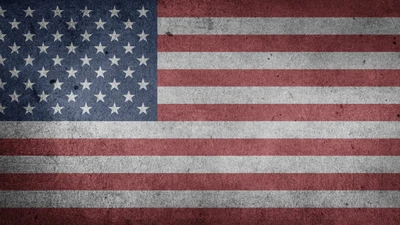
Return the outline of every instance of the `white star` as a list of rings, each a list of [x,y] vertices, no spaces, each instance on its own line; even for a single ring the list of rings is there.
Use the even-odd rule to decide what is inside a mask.
[[[24,37],[26,38],[25,41],[26,42],[30,40],[31,41],[33,41],[33,36],[35,36],[35,34],[31,34],[29,30],[28,33],[22,35],[26,36]]]
[[[87,65],[91,66],[90,65],[90,60],[91,62],[92,58],[88,58],[86,54],[85,53],[85,57],[83,58],[79,58],[83,61],[82,66]]]
[[[125,29],[134,29],[132,27],[135,22],[131,22],[129,18],[127,21],[128,22],[124,22],[125,26]]]
[[[101,41],[98,46],[94,46],[97,50],[96,54],[102,52],[100,53],[104,53],[104,48],[105,50],[106,46],[102,46]]]
[[[54,114],[58,113],[61,114],[62,114],[61,111],[64,107],[60,107],[58,103],[57,103],[55,107],[51,107],[54,109]]]
[[[0,14],[3,18],[4,17],[4,13],[8,10],[3,10],[1,6],[0,7]]]
[[[62,90],[61,85],[62,87],[63,82],[59,82],[58,78],[54,84],[54,89],[52,90],[60,89],[58,90]]]
[[[140,13],[139,18],[143,16],[146,17],[148,16],[146,15],[149,10],[147,10],[143,7],[145,6],[142,6],[142,9],[138,10],[136,10]]]
[[[147,36],[149,36],[149,34],[145,34],[144,31],[143,29],[141,34],[136,34],[140,37],[139,42],[143,40],[147,42]]]
[[[136,47],[135,46],[131,46],[129,42],[128,43],[126,46],[122,46],[125,48],[125,54],[130,53],[134,54],[133,53],[132,50],[134,50],[132,49]]]
[[[90,36],[92,36],[92,34],[89,34],[87,31],[86,29],[84,34],[81,34],[81,35],[83,38],[82,42],[83,41],[85,41],[86,40],[90,42]]]
[[[29,17],[27,16],[33,17],[33,12],[36,10],[32,10],[29,6],[26,10],[22,10],[26,13],[25,17]]]
[[[83,87],[82,91],[83,90],[87,89],[90,90],[90,86],[92,83],[87,81],[87,79],[85,79],[85,81],[80,83]]]
[[[73,77],[76,78],[76,75],[75,75],[77,72],[77,70],[74,70],[72,66],[70,69],[70,70],[67,71],[68,75],[68,79],[69,77]]]
[[[123,71],[125,74],[125,78],[129,77],[133,78],[132,74],[136,71],[135,70],[131,70],[129,66],[127,70],[123,70]]]
[[[147,113],[147,109],[150,107],[146,107],[143,102],[142,105],[143,106],[137,107],[140,111],[139,114],[145,113],[146,115]]]
[[[28,105],[26,107],[22,107],[26,110],[25,114],[31,113],[32,115],[33,113],[33,109],[36,107],[32,107],[29,102]]]
[[[14,77],[18,78],[18,75],[20,71],[18,70],[16,70],[15,65],[13,69],[14,70],[9,70],[9,71],[11,74],[11,78]]]
[[[92,10],[88,10],[87,6],[86,5],[84,10],[80,10],[83,14],[82,18],[83,17],[85,17],[86,16],[90,18],[90,15],[89,15]]]
[[[71,91],[69,95],[65,95],[68,97],[68,102],[72,101],[76,102],[75,97],[76,99],[77,95],[74,95],[72,91]]]
[[[75,27],[77,23],[78,22],[74,22],[74,21],[71,17],[70,22],[66,22],[68,25],[68,29],[76,29],[76,27]]]
[[[115,6],[114,7],[112,10],[108,10],[111,12],[111,17],[113,17],[114,16],[119,17],[118,14],[120,11],[121,10],[117,10]]]
[[[118,41],[118,36],[119,38],[120,34],[117,34],[115,31],[115,29],[112,34],[109,34],[110,38],[111,36],[111,41],[116,40],[114,41]]]
[[[109,60],[111,61],[111,66],[114,65],[115,65],[119,66],[118,62],[120,59],[121,58],[116,58],[115,54],[112,59],[111,57]]]
[[[0,111],[3,115],[4,114],[4,110],[8,107],[3,106],[0,102]],[[1,6],[0,8],[1,10]]]
[[[0,77],[0,89],[3,89],[4,91],[4,87],[7,83],[8,82],[3,82]]]
[[[65,10],[60,10],[58,6],[57,6],[55,10],[51,10],[54,12],[54,17],[58,16],[61,17],[62,17],[61,13]]]
[[[133,102],[132,98],[136,95],[134,95],[130,94],[129,90],[126,95],[122,95],[125,97],[125,102],[129,102],[127,101]]]
[[[145,58],[143,54],[141,58],[137,58],[137,59],[140,63],[139,62],[139,66],[142,65],[143,65],[147,66],[147,62],[149,59],[150,58]]]
[[[0,29],[0,41],[1,39],[4,43],[5,40],[4,39],[7,34],[3,34]]]
[[[118,114],[118,109],[119,111],[120,107],[117,107],[115,103],[114,103],[112,107],[108,107],[111,109],[111,114],[115,113]]]
[[[8,58],[3,58],[1,54],[0,55],[0,64],[4,66],[4,61]]]
[[[86,113],[90,115],[90,109],[93,107],[89,107],[86,102],[85,105],[86,106],[80,107],[83,111],[82,114],[85,114]]]
[[[9,22],[11,25],[11,29],[15,29],[13,28],[18,29],[19,29],[18,24],[19,26],[20,22],[17,22],[15,18],[14,18],[13,22]]]
[[[42,53],[43,53],[47,54],[47,50],[49,47],[50,46],[45,46],[44,42],[42,42],[42,46],[37,46],[40,50],[39,54]]]
[[[44,19],[43,17],[41,22],[38,22],[39,26],[40,24],[39,30],[42,29],[46,29],[47,31],[47,26],[49,22],[46,22]]]
[[[107,70],[102,70],[102,69],[100,66],[99,69],[95,71],[97,74],[97,79],[99,77],[103,77],[104,79],[104,74],[106,71]]]
[[[56,65],[60,65],[61,67],[61,62],[63,59],[62,57],[61,59],[57,53],[56,58],[52,58],[52,59],[54,62],[54,67]]]
[[[113,81],[114,82],[109,82],[110,86],[111,84],[111,89],[109,90],[117,89],[115,90],[119,90],[118,87],[118,86],[120,83],[121,82],[116,82],[115,77]]]
[[[10,49],[11,47],[11,53],[10,54],[14,53],[14,52],[18,54],[19,54],[18,48],[19,50],[20,46],[17,46],[15,42],[14,42],[13,46],[9,46]]]
[[[98,22],[94,22],[97,26],[96,30],[97,29],[101,29],[99,28],[104,29],[104,25],[108,22],[103,22],[101,19],[101,17]]]
[[[142,79],[142,81],[138,83],[140,87],[139,90],[143,89],[147,90],[147,86],[149,83],[144,81],[144,79]]]
[[[34,66],[33,65],[33,60],[36,58],[31,58],[31,57],[29,54],[27,58],[24,58],[25,62],[26,62],[25,66],[30,65]]]
[[[57,40],[61,42],[61,38],[63,35],[62,33],[61,35],[57,29],[57,32],[54,34],[51,35],[54,37],[54,41],[58,41]]]
[[[68,50],[68,54],[71,53],[75,53],[76,54],[75,50],[77,47],[78,46],[74,46],[72,42],[71,42],[70,46],[66,46],[66,47]]]
[[[33,90],[33,85],[36,83],[32,83],[29,78],[27,82],[23,82],[26,87],[25,86],[25,90],[29,89]]]
[[[14,89],[14,91],[12,95],[8,95],[11,97],[11,102],[15,101],[18,102],[19,102],[18,98],[22,95],[18,95]]]
[[[100,90],[99,93],[97,95],[93,95],[97,98],[96,102],[102,101],[103,103],[104,101],[104,97],[107,95],[103,95]]]
[[[44,65],[41,70],[38,70],[39,74],[40,72],[40,77],[38,78],[45,77],[47,78],[47,72],[48,74],[49,70],[45,70]]]
[[[45,101],[46,103],[47,101],[47,97],[50,96],[44,93],[46,92],[42,91],[43,92],[39,95],[38,96],[40,97],[40,101],[39,102]]]

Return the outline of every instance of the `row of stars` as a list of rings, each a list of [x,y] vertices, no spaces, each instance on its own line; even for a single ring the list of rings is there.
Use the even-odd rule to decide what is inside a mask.
[[[136,59],[139,61],[139,66],[143,65],[146,66],[147,66],[147,61],[150,60],[143,55],[139,58]],[[93,60],[86,55],[88,54],[85,54],[85,57],[80,59],[82,62],[82,66],[86,65],[90,66],[90,61]],[[55,58],[52,58],[55,67],[57,65],[62,66],[62,65],[61,61],[65,58],[60,58],[58,54],[57,54]],[[119,66],[119,60],[122,58],[117,58],[114,54],[113,57],[108,59],[112,62],[111,63],[110,66],[114,65]],[[32,67],[33,65],[33,61],[36,60],[29,55],[28,56],[27,58],[24,58],[25,62],[25,66],[31,65]],[[5,65],[4,62],[7,58],[3,58],[1,54],[0,57],[0,65]],[[20,72],[14,68],[14,73],[18,73]],[[13,74],[11,71],[11,70],[9,71]]]
[[[94,95],[96,98],[96,102],[102,102],[106,101],[103,99],[108,95],[103,94],[100,90],[99,93]],[[15,90],[13,93],[14,94],[9,95],[11,99],[11,102],[15,102],[19,103],[19,99],[22,95],[17,94]],[[47,102],[47,98],[51,95],[45,93],[43,90],[41,94],[38,94],[39,99],[40,98],[39,102]],[[74,94],[72,90],[69,95],[64,95],[68,98],[68,102],[76,102],[76,99],[78,95]],[[132,98],[135,96],[128,91],[127,94],[123,95],[121,95],[125,97],[125,102],[133,102]]]
[[[78,73],[78,70],[76,70],[72,67],[64,72],[68,73],[68,78],[73,77],[71,78],[76,78],[76,73]],[[99,70],[94,70],[97,76],[96,78],[101,78],[99,77],[105,78],[104,75],[107,71],[108,70],[103,70],[100,65]],[[39,78],[43,77],[46,78],[47,78],[48,74],[50,71],[51,70],[46,70],[43,65],[42,70],[37,70],[37,73],[38,71],[40,75]],[[127,77],[133,78],[133,74],[135,71],[136,70],[131,70],[129,66],[127,69],[122,71],[125,73],[125,78],[129,78]],[[14,66],[14,69],[8,71],[11,73],[11,77],[19,78],[19,74],[21,71],[16,69]],[[1,81],[1,77],[0,79],[0,88],[6,84],[6,83]],[[59,73],[59,71],[56,72]]]
[[[57,106],[51,107],[54,111],[53,115],[54,114],[62,114],[61,110],[65,108],[65,107],[60,106],[58,102],[56,105]],[[83,109],[82,110],[82,115],[86,114],[90,115],[90,109],[92,109],[92,107],[87,105],[87,103],[85,103],[85,105],[79,108]],[[25,109],[25,114],[33,114],[33,110],[37,107],[30,106],[32,105],[29,103],[28,104],[26,107],[22,107]],[[149,107],[146,107],[143,102],[142,105],[136,108],[140,109],[139,110],[139,115],[143,113],[146,114]],[[111,107],[107,107],[112,110],[110,114],[116,113],[114,114],[119,114],[118,111],[121,107],[116,106],[115,102]],[[3,106],[0,102],[0,113],[5,114],[5,109],[9,108],[5,106]]]
[[[119,13],[121,10],[116,9],[115,5],[113,8],[114,9],[108,10],[111,14],[110,18],[115,17],[119,17]],[[62,17],[62,12],[63,14],[64,10],[61,10],[57,5],[55,10],[50,10],[54,13],[54,17]],[[147,17],[147,12],[148,14],[149,10],[146,10],[143,5],[142,8],[136,11],[139,12],[139,18],[142,17]],[[25,17],[33,17],[33,14],[36,10],[31,9],[30,5],[26,10],[22,10],[25,12]],[[87,8],[87,6],[85,6],[85,7],[83,10],[79,10],[82,12],[82,17],[89,17],[90,19],[90,14],[92,11]],[[1,5],[0,7],[0,16],[5,17],[4,13],[8,11],[3,9],[2,9]]]
[[[67,26],[68,24],[68,29],[75,30],[76,30],[76,24],[77,26],[78,22],[76,22],[71,18],[69,22],[66,22]],[[39,26],[39,30],[43,29],[48,30],[48,28],[47,27],[50,22],[46,22],[43,17],[41,22],[38,22]],[[9,22],[11,26],[11,29],[19,29],[19,24],[22,22],[18,22],[14,17],[14,20],[11,22]],[[133,24],[136,22],[132,22],[129,18],[126,22],[123,22],[125,26],[125,29],[133,29]],[[104,26],[107,22],[103,22],[100,17],[99,22],[93,22],[97,25],[96,29],[105,29]]]
[[[115,29],[112,34],[109,34],[110,38],[111,38],[110,42],[114,41],[118,42],[119,40],[118,38],[122,35],[117,33],[116,33]],[[90,42],[90,38],[93,34],[88,33],[86,29],[85,31],[82,35],[81,33],[82,38],[82,42],[85,41]],[[65,35],[60,33],[59,33],[58,29],[55,34],[51,34],[54,38],[54,42],[58,41],[62,42],[61,37]],[[32,41],[33,43],[33,37],[36,35],[31,33],[30,32],[29,30],[26,34],[22,34],[25,36],[25,42]],[[149,36],[149,34],[146,34],[143,29],[142,32],[142,33],[136,35],[139,36],[139,42],[144,41],[148,42],[147,41],[147,36]],[[3,34],[0,30],[0,40],[4,42],[7,34]],[[13,49],[12,46],[9,46],[9,47]],[[14,45],[16,45],[15,43],[14,41]],[[20,47],[19,45],[18,48]]]
[[[122,83],[121,82],[117,82],[114,77],[113,82],[109,82],[107,83],[111,86],[110,90],[116,89],[114,90],[119,90],[118,86]],[[150,83],[145,81],[143,78],[142,81],[137,83],[139,86],[139,90],[145,89],[143,90],[148,90],[147,87]],[[33,89],[33,85],[36,84],[29,79],[28,78],[27,82],[23,82],[25,86],[25,90],[31,89],[32,91]],[[53,84],[54,85],[53,90],[58,90],[56,89],[62,90],[62,86],[64,83],[65,82],[61,82],[57,79]],[[90,90],[90,85],[93,83],[88,81],[86,78],[85,81],[80,83],[81,84],[83,88],[81,89],[83,90],[87,89]],[[8,82],[3,82],[0,77],[0,89],[5,90],[5,88],[4,88],[7,83]],[[14,101],[14,100],[18,102],[18,98],[14,99],[12,97],[12,101]]]

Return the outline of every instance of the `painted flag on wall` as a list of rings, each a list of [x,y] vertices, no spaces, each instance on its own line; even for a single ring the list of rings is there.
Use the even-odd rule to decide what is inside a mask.
[[[15,1],[3,0],[0,6],[0,224],[400,224],[400,2],[393,0],[336,0],[272,1],[252,0],[158,0],[112,1],[76,0],[34,0]]]

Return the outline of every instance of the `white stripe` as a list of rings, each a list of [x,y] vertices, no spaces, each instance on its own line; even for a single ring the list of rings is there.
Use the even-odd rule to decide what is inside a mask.
[[[400,104],[400,87],[158,87],[158,100],[159,104]]]
[[[380,34],[394,34],[396,35],[400,33],[400,18],[221,18],[158,18],[158,33],[163,34],[170,33],[174,35],[187,34],[233,34],[284,34],[288,35],[301,34]]]
[[[180,52],[158,52],[158,69],[400,69],[400,52],[269,52]]]
[[[400,173],[400,156],[0,156],[0,172],[3,173]]]
[[[400,191],[0,191],[0,207],[3,208],[400,208]]]
[[[0,138],[400,138],[400,127],[398,122],[329,122],[301,121],[303,122],[286,121],[264,122],[158,122],[66,122],[0,122]]]

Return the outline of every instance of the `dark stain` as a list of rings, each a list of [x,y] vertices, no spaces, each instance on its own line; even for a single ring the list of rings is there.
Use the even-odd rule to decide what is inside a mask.
[[[32,97],[35,102],[39,102],[40,100],[40,96],[39,98],[38,93],[36,89],[34,87],[33,92],[33,96]]]
[[[400,114],[397,114],[397,117],[400,118]]]
[[[57,81],[53,79],[48,82],[51,84],[53,84]]]
[[[107,51],[105,51],[106,56],[108,54],[110,53]]]
[[[174,35],[170,32],[166,32],[166,35],[172,37]]]
[[[395,45],[398,43],[395,41],[392,42],[394,46]]]
[[[74,87],[74,90],[78,90],[79,88],[78,84],[77,86],[76,84]]]
[[[125,223],[127,225],[132,225],[133,223],[131,220],[127,219],[126,218]]]
[[[363,60],[363,64],[367,63],[366,62],[366,60]]]

